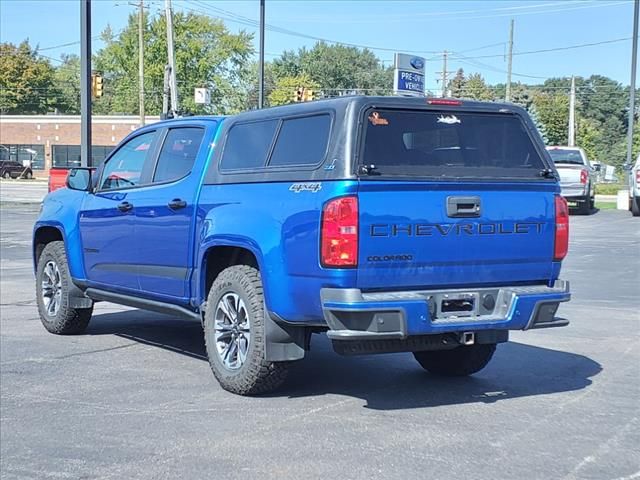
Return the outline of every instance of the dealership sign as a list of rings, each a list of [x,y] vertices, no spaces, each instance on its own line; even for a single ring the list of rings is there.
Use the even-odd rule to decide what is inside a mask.
[[[398,95],[423,96],[425,89],[425,59],[418,56],[396,53],[394,57],[394,93]]]

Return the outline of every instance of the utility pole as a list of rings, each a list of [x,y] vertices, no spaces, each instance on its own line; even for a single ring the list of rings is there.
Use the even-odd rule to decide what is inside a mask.
[[[575,147],[575,98],[576,94],[575,89],[575,78],[573,75],[571,78],[570,102],[569,109],[568,139],[568,146]]]
[[[170,89],[169,85],[170,69],[169,65],[167,64],[164,69],[163,92],[163,103],[161,119],[167,119],[169,110],[169,101]]]
[[[260,27],[259,50],[259,77],[258,108],[262,110],[264,103],[264,57],[265,53],[264,48],[265,24],[265,0],[260,0]]]
[[[638,37],[638,25],[640,6],[640,0],[634,0],[634,15],[632,47],[631,77],[630,82],[630,98],[628,120],[628,135],[627,142],[626,163],[631,165],[632,161],[633,133],[635,114],[635,93],[636,77],[637,59]]]
[[[144,86],[144,5],[143,0],[140,0],[138,5],[139,9],[138,16],[138,33],[139,55],[139,104],[140,126],[144,126],[145,124]]]
[[[91,149],[92,140],[91,135],[92,116],[91,93],[92,72],[91,67],[91,0],[80,0],[81,40],[80,64],[81,110],[81,166],[86,167],[90,165]]]
[[[179,105],[175,66],[175,56],[173,32],[172,10],[171,5],[171,0],[165,0],[165,9],[167,28],[168,65],[170,70],[169,85],[171,96],[171,109],[173,117],[178,116]]]
[[[447,68],[448,52],[445,50],[443,53],[443,69],[441,73],[442,91],[442,98],[446,97],[447,89],[447,85],[448,75]]]
[[[505,94],[505,101],[508,102],[511,100],[511,86],[512,68],[513,46],[514,22],[511,18],[510,24],[510,28],[508,48],[507,71],[507,78]]]

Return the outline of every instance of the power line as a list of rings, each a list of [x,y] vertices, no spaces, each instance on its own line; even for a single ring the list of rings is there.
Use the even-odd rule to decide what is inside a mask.
[[[394,48],[380,47],[354,43],[324,38],[306,34],[287,29],[269,24],[265,25],[266,30],[291,36],[299,37],[331,44],[336,44],[353,47],[378,51],[398,52],[398,49]],[[206,10],[204,11],[183,6],[182,8],[200,13],[204,13],[210,16],[245,25],[258,28],[260,24],[256,21],[229,11],[198,2],[197,0],[185,0],[196,5]],[[409,53],[428,53],[430,54],[437,53],[437,51],[413,50],[403,50]],[[217,13],[217,15],[211,15],[205,11]]]
[[[615,43],[632,40],[632,37],[624,37],[626,38],[621,38],[596,42],[586,43],[567,46],[544,49],[535,50],[520,52],[514,52],[513,55],[524,55],[568,50],[573,49],[582,48]],[[495,54],[491,55],[486,55],[470,57],[464,57],[467,58],[479,59],[488,58],[494,58],[503,57],[503,54]]]
[[[415,12],[404,14],[393,14],[386,13],[377,15],[361,16],[356,18],[340,19],[326,15],[321,16],[287,17],[286,21],[302,21],[306,20],[329,21],[333,23],[368,23],[380,21],[381,18],[383,22],[405,21],[412,19],[430,17],[438,17],[438,20],[453,16],[455,20],[477,19],[503,17],[507,16],[512,17],[527,15],[552,14],[559,12],[626,5],[629,1],[607,2],[597,2],[593,0],[569,0],[569,1],[511,7],[503,7],[490,9],[462,10],[451,10],[436,12]],[[542,7],[562,7],[568,5],[563,8],[555,8],[532,11],[517,11],[527,9],[534,9]],[[500,13],[487,15],[487,12],[504,12]]]

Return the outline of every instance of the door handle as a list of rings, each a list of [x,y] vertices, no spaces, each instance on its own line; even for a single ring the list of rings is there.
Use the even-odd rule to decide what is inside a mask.
[[[177,198],[175,199],[174,199],[168,203],[168,207],[172,210],[178,210],[186,207],[187,205],[186,201]]]
[[[127,212],[133,209],[133,204],[130,203],[126,201],[125,201],[121,203],[116,207],[122,212]]]
[[[455,197],[451,196],[447,198],[447,215],[452,218],[459,217],[465,218],[474,217],[481,217],[481,204],[480,197],[475,196],[463,197]]]

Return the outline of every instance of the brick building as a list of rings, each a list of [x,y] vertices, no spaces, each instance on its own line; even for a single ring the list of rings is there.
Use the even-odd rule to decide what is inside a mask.
[[[24,164],[30,164],[36,177],[47,177],[49,169],[53,166],[68,167],[80,165],[80,116],[42,115],[0,115],[0,160],[17,160]],[[92,116],[92,165],[97,164],[129,133],[139,127],[139,116]],[[146,124],[158,121],[160,117],[146,117]]]

